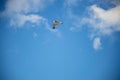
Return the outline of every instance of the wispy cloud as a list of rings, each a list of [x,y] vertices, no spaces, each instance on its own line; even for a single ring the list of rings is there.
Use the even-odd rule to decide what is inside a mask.
[[[26,13],[33,12],[37,12],[43,9],[47,6],[54,2],[54,0],[46,0],[48,1],[44,0],[19,0],[21,1],[15,0],[8,0],[5,7],[6,7],[5,11],[8,13],[13,13],[11,12],[16,13]]]
[[[53,3],[54,0],[47,0],[49,1],[43,0],[19,0],[21,1],[15,0],[9,0],[6,2],[5,9],[2,13],[1,12],[2,16],[8,17],[10,22],[10,26],[21,27],[23,27],[27,22],[31,23],[35,25],[42,21],[43,22],[45,22],[46,17],[45,19],[44,17],[37,14],[37,12],[39,12],[45,8],[47,6],[52,3]]]
[[[67,16],[66,18],[70,21],[72,21],[68,24],[70,24],[70,31],[79,31],[81,27],[82,22],[80,16],[75,14],[74,13],[74,7],[77,7],[79,4],[81,0],[65,0],[64,5]]]
[[[90,30],[90,32],[91,32],[89,36],[90,36],[93,41],[93,48],[97,50],[99,47],[100,49],[101,43],[102,45],[101,41],[101,37],[105,36],[108,35],[106,36],[112,35],[112,33],[119,31],[120,31],[120,7],[119,3],[120,4],[119,0],[116,0],[112,1],[106,0],[105,3],[106,3],[110,2],[108,3],[115,5],[107,9],[105,9],[97,5],[98,4],[101,3],[99,4],[107,5],[103,3],[105,2],[104,1],[100,1],[96,2],[96,0],[91,0],[89,1],[97,4],[94,5],[89,5],[85,10],[85,14],[81,16],[76,14],[75,14],[74,10],[73,10],[75,6],[79,5],[79,4],[78,0],[66,0],[65,3],[66,3],[65,5],[68,18],[71,21],[70,26],[70,31],[77,31],[81,30],[84,26],[85,25],[87,25]],[[95,37],[98,36],[97,38]]]
[[[70,7],[78,5],[78,0],[65,0],[64,5],[65,6]]]
[[[48,6],[49,6],[49,5],[54,3],[54,0],[19,0],[21,1],[15,0],[9,0],[6,2],[5,9],[4,11],[0,13],[0,16],[5,17],[9,20],[9,26],[17,28],[20,27],[25,27],[26,23],[31,25],[28,25],[32,27],[35,26],[42,26],[40,25],[44,26],[44,29],[48,30],[52,33],[54,33],[57,37],[61,37],[62,36],[59,30],[54,30],[51,28],[51,24],[50,26],[49,23],[48,19],[43,16],[42,16],[39,14],[37,13],[39,13],[43,10]],[[38,36],[38,34],[37,33],[33,33],[34,37]]]
[[[68,15],[70,20],[71,20],[71,21],[70,25],[71,23],[70,30],[72,31],[76,31],[80,30],[80,29],[82,26],[81,27],[82,23],[81,18],[77,15],[73,14],[73,12],[72,11],[68,11]]]
[[[96,37],[93,42],[93,48],[96,50],[101,49],[101,41],[100,37]]]
[[[89,8],[90,12],[90,15],[89,13],[90,17],[89,19],[88,17],[88,24],[90,24],[92,29],[93,29],[99,33],[103,35],[109,35],[116,31],[120,31],[120,6],[117,6],[111,9],[107,10],[105,10],[95,5],[93,5]]]
[[[118,5],[116,5],[116,7],[106,10],[102,8],[97,6],[98,5],[93,5],[88,8],[89,17],[83,19],[85,19],[85,23],[84,21],[85,24],[89,24],[90,29],[91,27],[92,32],[91,34],[94,39],[93,42],[93,47],[95,50],[99,49],[102,43],[101,42],[100,36],[104,36],[108,35],[106,36],[112,35],[112,33],[119,31],[120,31],[120,6]],[[99,38],[94,38],[96,36],[99,36]]]
[[[28,22],[33,24],[37,24],[36,25],[45,20],[44,19],[42,16],[40,16],[35,14],[27,15],[22,14],[18,14],[13,18],[11,18],[10,22],[10,26],[15,26],[20,27],[24,26],[24,24]]]
[[[101,40],[100,37],[103,36],[107,36],[105,35],[109,36],[113,34],[115,32],[120,31],[120,6],[118,5],[116,5],[116,7],[106,10],[102,8],[97,6],[98,5],[93,5],[88,8],[89,17],[83,18],[84,20],[84,24],[88,24],[92,31],[90,35],[91,37],[92,35],[93,41],[93,47],[95,50],[99,49],[102,43],[99,41]],[[94,38],[95,36],[99,36],[99,38]]]
[[[89,16],[90,17],[85,16],[87,17],[83,17],[73,14],[72,10],[69,10],[68,13],[69,18],[72,19],[72,27],[69,29],[72,30],[72,31],[77,29],[77,30],[83,26],[84,24],[88,24],[91,28],[94,32],[91,32],[93,33],[95,32],[96,36],[97,35],[111,35],[113,32],[120,31],[120,7],[119,5],[115,7],[108,10],[103,9],[103,8],[97,6],[97,5],[93,5],[87,8],[88,11],[87,12]]]

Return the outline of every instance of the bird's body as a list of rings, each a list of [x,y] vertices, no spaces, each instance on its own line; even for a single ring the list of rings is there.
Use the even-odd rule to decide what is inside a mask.
[[[53,23],[53,29],[55,29],[58,24],[63,24],[63,23],[57,20],[56,19]]]

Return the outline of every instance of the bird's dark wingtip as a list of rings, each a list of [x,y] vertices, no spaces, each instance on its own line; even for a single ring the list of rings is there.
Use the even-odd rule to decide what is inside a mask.
[[[51,27],[54,29],[55,29],[55,27]]]

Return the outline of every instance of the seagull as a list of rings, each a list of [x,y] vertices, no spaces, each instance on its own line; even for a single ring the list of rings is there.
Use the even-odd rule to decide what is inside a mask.
[[[51,28],[55,29],[57,25],[62,24],[64,23],[57,20],[54,21],[53,22],[53,27]]]

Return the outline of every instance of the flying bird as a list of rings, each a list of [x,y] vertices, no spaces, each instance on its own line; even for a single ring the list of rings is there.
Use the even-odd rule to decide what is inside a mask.
[[[57,20],[56,19],[53,23],[53,27],[51,28],[55,29],[57,25],[62,24],[64,23]]]

